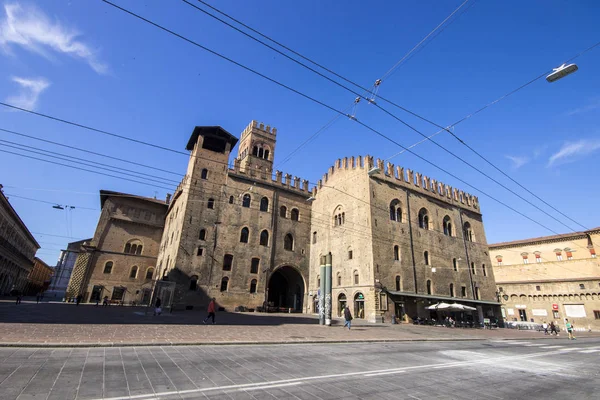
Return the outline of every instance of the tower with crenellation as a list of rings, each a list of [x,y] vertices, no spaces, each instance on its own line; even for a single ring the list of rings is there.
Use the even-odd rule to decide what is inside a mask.
[[[243,130],[238,149],[238,159],[240,162],[240,169],[245,172],[251,169],[265,171],[270,174],[273,168],[273,163],[276,140],[277,129],[266,126],[262,123],[258,123],[254,120]]]

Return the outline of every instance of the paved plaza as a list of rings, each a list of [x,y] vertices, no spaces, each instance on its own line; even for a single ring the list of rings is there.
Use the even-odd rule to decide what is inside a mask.
[[[410,325],[406,324],[371,324],[355,319],[351,331],[342,328],[343,321],[335,319],[333,327],[319,326],[316,316],[300,314],[217,313],[217,325],[205,325],[201,322],[206,313],[202,311],[182,311],[153,316],[151,310],[146,308],[113,306],[105,307],[86,304],[43,303],[25,302],[17,306],[13,302],[1,301],[0,306],[0,345],[39,346],[106,346],[210,344],[236,344],[379,341],[420,340],[518,339],[532,339],[539,338],[553,340],[558,338],[545,336],[539,332],[502,329],[485,330],[481,329],[465,329]],[[584,337],[596,336],[596,333],[580,333]]]
[[[0,348],[0,400],[135,399],[467,399],[590,399],[598,397],[600,339],[593,338],[571,341],[561,337],[554,342],[501,340],[426,342],[271,345],[114,347],[104,348]]]

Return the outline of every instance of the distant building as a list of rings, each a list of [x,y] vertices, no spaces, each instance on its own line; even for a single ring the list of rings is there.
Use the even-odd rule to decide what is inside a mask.
[[[34,257],[34,265],[27,278],[27,282],[23,291],[24,295],[31,296],[37,295],[38,293],[43,292],[49,287],[52,275],[53,275],[54,269],[46,264],[46,263],[37,257]]]
[[[106,296],[114,303],[124,303],[149,304],[153,290],[158,249],[164,226],[165,214],[167,207],[166,201],[123,193],[100,190],[101,213],[94,237],[82,244],[68,284],[66,296],[72,298],[82,295],[83,301],[98,302]]]
[[[0,184],[0,295],[8,295],[14,290],[19,291],[23,291],[27,282],[27,278],[33,267],[35,254],[40,246],[11,205],[2,191],[2,187]]]
[[[49,287],[45,294],[45,299],[64,300],[65,298],[66,292],[70,278],[82,245],[92,240],[92,238],[70,243],[67,245],[67,249],[61,251],[59,260],[58,261]]]
[[[508,321],[526,321],[540,323],[554,321],[562,323],[566,317],[579,329],[600,328],[600,262],[596,254],[600,241],[600,227],[591,230],[565,234],[499,243],[490,245],[490,253],[502,306],[502,313]]]

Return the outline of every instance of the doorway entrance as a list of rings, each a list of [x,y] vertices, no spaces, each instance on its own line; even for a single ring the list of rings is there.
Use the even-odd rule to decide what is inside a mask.
[[[271,275],[269,279],[267,300],[270,307],[284,308],[288,308],[294,311],[301,312],[303,308],[304,286],[304,281],[300,273],[294,268],[290,266],[285,266],[278,269]]]
[[[527,321],[527,317],[526,310],[522,309],[519,309],[519,316],[521,321]]]
[[[338,296],[338,317],[343,317],[344,315],[344,310],[346,306],[347,302],[346,294],[342,293]]]
[[[360,292],[355,295],[354,300],[355,305],[354,306],[354,314],[356,318],[364,319],[364,295]]]
[[[96,284],[93,288],[90,299],[90,302],[100,302],[100,301],[102,297],[103,286],[97,285]]]

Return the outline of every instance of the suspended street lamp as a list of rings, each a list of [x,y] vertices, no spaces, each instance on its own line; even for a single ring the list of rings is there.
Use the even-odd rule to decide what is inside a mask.
[[[568,75],[577,71],[579,67],[575,64],[571,64],[567,65],[563,63],[560,67],[553,69],[553,72],[546,77],[546,80],[551,83],[560,79]]]

